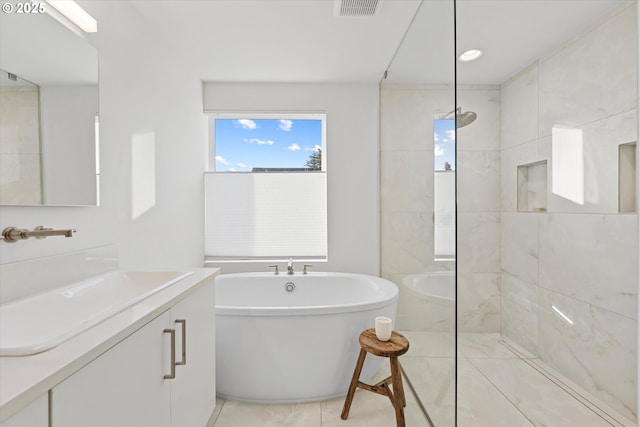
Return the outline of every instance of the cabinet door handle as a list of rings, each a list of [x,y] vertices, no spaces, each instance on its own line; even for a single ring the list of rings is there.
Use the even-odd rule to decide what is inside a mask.
[[[175,320],[175,323],[181,324],[182,328],[182,348],[181,361],[177,362],[176,361],[176,365],[186,365],[186,320],[184,319],[178,319],[180,320]]]
[[[167,333],[170,334],[171,344],[170,356],[171,360],[171,373],[169,374],[165,374],[163,378],[166,379],[174,379],[175,377],[175,369],[176,365],[175,356],[175,329],[164,329],[163,333]]]

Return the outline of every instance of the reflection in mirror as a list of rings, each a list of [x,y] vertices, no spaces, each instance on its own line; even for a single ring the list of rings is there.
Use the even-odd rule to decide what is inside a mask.
[[[0,203],[5,204],[9,202],[17,204],[42,204],[40,127],[39,120],[39,87],[32,83],[4,70],[0,70],[0,169],[1,173],[0,178]]]
[[[37,14],[2,13],[0,17],[0,67],[2,74],[0,93],[1,128],[0,159],[0,205],[98,205],[98,174],[97,170],[98,142],[98,51],[85,39],[45,13]]]

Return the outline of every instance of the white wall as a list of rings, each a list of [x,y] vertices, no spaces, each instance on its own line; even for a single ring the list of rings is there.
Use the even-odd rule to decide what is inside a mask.
[[[128,2],[86,1],[81,5],[99,21],[99,31],[90,39],[100,51],[101,202],[100,207],[0,207],[0,226],[74,228],[78,231],[73,238],[54,237],[41,240],[32,239],[11,244],[0,243],[0,255],[2,264],[111,244],[119,244],[121,268],[159,269],[203,265],[203,172],[207,164],[208,146],[207,118],[203,113],[203,88],[197,68],[182,56],[180,47],[163,38],[161,31],[149,27]],[[329,263],[313,268],[378,274],[378,85],[259,85],[221,84],[215,85],[217,108],[242,109],[285,109],[326,110],[328,114],[329,214]]]
[[[229,111],[325,111],[327,116],[327,157],[329,249],[327,263],[315,263],[314,270],[354,272],[379,275],[378,136],[378,84],[303,84],[205,83],[204,88],[204,108],[208,110]],[[225,263],[216,265],[227,271],[265,270],[265,263],[242,265]]]
[[[89,2],[81,3],[100,23],[100,31],[90,39],[100,50],[100,87],[102,202],[101,207],[0,207],[0,228],[12,225],[31,228],[38,225],[60,228],[74,227],[77,231],[73,238],[54,237],[41,240],[32,239],[11,244],[0,243],[1,263],[30,259],[111,244],[119,244],[121,268],[173,268],[202,265],[202,175],[206,161],[207,122],[202,112],[202,87],[197,71],[181,58],[179,49],[170,45],[153,29],[145,26],[145,22],[127,2]],[[154,204],[137,218],[133,218],[132,185],[132,143],[141,134],[156,147],[151,161],[155,166],[155,184],[141,183],[147,190],[154,192]]]

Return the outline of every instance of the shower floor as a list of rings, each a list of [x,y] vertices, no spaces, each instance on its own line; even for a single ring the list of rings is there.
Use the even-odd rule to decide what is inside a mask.
[[[635,427],[635,423],[588,394],[497,333],[462,333],[459,338],[457,427],[516,427],[523,426],[576,427]],[[218,399],[212,426],[219,427],[362,427],[387,427],[395,425],[395,415],[388,398],[358,389],[347,421],[340,418],[344,397],[326,401],[296,404],[265,405]],[[410,390],[413,388],[436,427],[449,427],[454,425],[455,391],[454,337],[452,333],[401,331],[412,343],[409,352],[400,358],[405,377],[405,392],[407,399],[405,414],[407,427],[428,427],[432,424],[424,417],[421,405]],[[384,364],[377,376],[380,380],[388,375],[388,364]]]
[[[498,333],[461,333],[458,337],[458,386],[457,419],[459,427],[483,426],[492,427],[544,426],[561,427],[628,427],[637,425],[612,408],[595,398],[524,350]],[[455,382],[453,353],[454,337],[452,333],[404,331],[411,344],[411,350],[402,359],[403,369],[416,393],[419,397],[435,426],[453,426]]]

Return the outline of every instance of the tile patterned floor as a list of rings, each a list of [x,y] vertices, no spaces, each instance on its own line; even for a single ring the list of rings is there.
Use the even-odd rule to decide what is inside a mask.
[[[344,396],[326,401],[306,403],[265,405],[226,400],[218,398],[216,407],[215,422],[214,427],[362,427],[390,427],[396,425],[394,409],[387,397],[358,389],[353,400],[348,419],[343,421],[340,417],[344,401]],[[405,388],[407,404],[405,411],[406,427],[428,427],[428,423],[415,398],[408,388]],[[387,362],[370,382],[374,383],[389,375],[389,367]]]
[[[547,367],[521,348],[497,334],[471,333],[460,334],[458,342],[458,404],[457,411],[459,427],[512,427],[527,426],[570,427],[631,427],[637,424],[583,392],[568,380]],[[395,415],[388,398],[358,389],[347,421],[340,418],[344,397],[321,402],[285,405],[264,405],[217,399],[214,427],[395,427]],[[405,335],[411,341],[411,350],[400,359],[403,369],[434,423],[438,427],[453,427],[455,404],[455,368],[453,356],[455,345],[452,334],[406,331]],[[405,379],[407,402],[405,413],[407,427],[428,427],[429,424]],[[376,377],[383,378],[389,374],[386,363]]]

